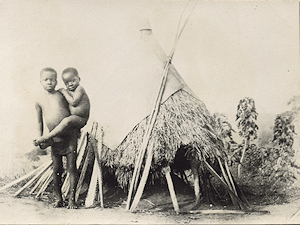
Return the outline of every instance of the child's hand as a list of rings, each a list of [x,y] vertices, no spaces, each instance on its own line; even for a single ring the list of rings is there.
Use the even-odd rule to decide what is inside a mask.
[[[62,94],[66,93],[66,89],[62,88],[59,89],[59,90]]]

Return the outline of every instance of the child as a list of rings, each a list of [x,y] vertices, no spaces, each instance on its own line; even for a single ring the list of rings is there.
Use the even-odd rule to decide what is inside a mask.
[[[68,103],[60,91],[55,90],[57,83],[57,74],[55,70],[51,68],[44,68],[40,73],[40,81],[45,91],[40,95],[36,101],[35,106],[37,114],[38,124],[38,130],[40,135],[43,136],[43,118],[50,132],[57,126],[60,124],[63,119],[70,116],[69,106]],[[77,208],[75,201],[75,194],[77,182],[77,168],[76,170],[77,145],[76,130],[73,129],[68,133],[60,135],[60,142],[54,142],[51,147],[51,154],[53,162],[53,169],[54,191],[58,201],[54,205],[54,207],[60,207],[64,206],[62,197],[61,188],[62,184],[61,177],[63,171],[62,156],[67,156],[67,168],[69,172],[70,182],[70,195],[68,208]],[[43,148],[48,147],[41,144],[40,147]]]
[[[48,146],[57,140],[51,139],[58,135],[67,132],[71,128],[80,129],[85,126],[88,120],[90,111],[90,103],[89,98],[84,89],[80,84],[80,78],[78,72],[75,68],[66,68],[62,74],[62,78],[67,88],[68,89],[60,89],[61,94],[62,93],[69,104],[69,108],[71,113],[71,115],[63,119],[61,123],[57,126],[50,132],[42,136],[34,141],[36,146],[41,145]]]

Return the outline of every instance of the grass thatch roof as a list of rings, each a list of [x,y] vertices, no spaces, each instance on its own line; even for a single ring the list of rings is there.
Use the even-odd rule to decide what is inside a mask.
[[[204,158],[213,160],[216,154],[220,154],[217,144],[217,138],[213,131],[214,121],[210,114],[202,102],[183,90],[179,90],[168,98],[161,106],[148,143],[148,148],[153,148],[153,159],[150,173],[157,175],[161,172],[161,168],[173,163],[177,151],[180,146],[188,146],[186,154],[196,160],[202,161]],[[133,128],[133,129],[125,138],[119,146],[114,150],[107,149],[102,155],[102,161],[105,165],[114,169],[117,180],[120,186],[124,188],[130,183],[135,163],[143,138],[149,117],[149,115]]]

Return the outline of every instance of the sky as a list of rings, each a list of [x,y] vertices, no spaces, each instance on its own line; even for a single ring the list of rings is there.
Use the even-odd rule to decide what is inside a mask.
[[[172,49],[180,18],[184,11],[182,22],[191,14],[176,46],[172,63],[179,73],[193,91],[205,104],[211,113],[224,113],[229,117],[229,121],[234,123],[236,110],[239,100],[248,96],[255,100],[257,112],[267,120],[282,112],[288,110],[287,103],[290,98],[300,93],[299,58],[299,6],[297,1],[191,1],[116,1],[92,0],[80,1],[76,0],[54,1],[42,0],[10,1],[0,0],[0,23],[1,97],[1,115],[0,157],[8,157],[7,164],[16,157],[16,152],[28,152],[32,147],[32,141],[36,135],[36,117],[34,107],[35,98],[42,90],[39,81],[39,71],[45,67],[53,67],[59,74],[58,88],[64,87],[60,77],[62,70],[71,66],[77,68],[81,77],[81,83],[89,94],[92,105],[90,121],[97,121],[104,129],[104,141],[114,146],[145,116],[150,113],[159,84],[160,69],[154,69],[158,64],[152,57],[147,58],[150,54],[141,41],[140,27],[145,18],[150,22],[154,35],[167,56]]]

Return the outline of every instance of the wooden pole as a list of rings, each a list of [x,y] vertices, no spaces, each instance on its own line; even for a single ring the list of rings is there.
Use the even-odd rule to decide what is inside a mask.
[[[29,193],[30,194],[31,194],[40,187],[42,186],[42,184],[45,180],[48,173],[47,171],[49,170],[49,169],[44,172],[36,183],[35,185]],[[51,162],[50,167],[52,164]]]
[[[35,174],[35,173],[41,169],[46,165],[51,163],[53,162],[47,162],[45,163],[39,167],[25,175],[21,177],[6,185],[0,188],[0,191],[2,191],[16,184],[17,184],[22,181],[30,177]]]
[[[81,162],[86,148],[87,142],[87,133],[85,132],[83,133],[82,133],[77,150],[77,154],[78,154],[76,162],[77,170],[79,167]],[[65,199],[69,192],[70,185],[69,178],[69,173],[67,173],[67,175],[64,181],[62,188],[62,195],[63,199]]]
[[[224,180],[225,179],[222,179],[210,165],[205,161],[204,162],[205,164],[208,169],[215,177],[219,179],[224,186],[228,191],[228,192],[232,194],[233,197],[237,200],[240,205],[241,209],[244,210],[248,211],[249,210],[247,206],[241,201],[239,197],[235,195],[235,194],[228,186]]]
[[[219,157],[217,157],[217,159],[219,163],[219,165],[221,169],[223,176],[226,182],[229,189],[233,192],[233,189],[230,182],[228,177],[227,174],[226,174],[222,164]],[[229,191],[229,195],[235,207],[238,207],[238,204],[236,200]],[[236,195],[237,197],[237,193],[235,193]]]
[[[80,139],[78,143],[77,151],[78,155],[84,145],[85,140],[86,140],[87,133],[85,132],[84,131],[81,135]]]
[[[82,170],[80,174],[80,175],[77,186],[75,197],[75,201],[77,201],[79,196],[80,191],[82,186],[82,183],[84,179],[85,175],[88,165],[89,160],[90,160],[89,158],[91,157],[92,151],[90,144],[88,144],[88,150],[87,150],[88,152],[86,156]]]
[[[100,201],[101,208],[102,207],[104,207],[103,200],[102,178],[102,171],[100,157],[103,143],[102,139],[103,135],[103,129],[101,128],[99,132],[98,141],[98,145],[97,147],[96,140],[96,139],[92,137],[90,141],[93,147],[95,155],[95,159],[94,163],[93,172],[91,180],[90,186],[86,200],[86,206],[88,207],[92,205],[95,198],[96,192],[97,181],[98,179],[99,187],[99,192],[98,201]]]
[[[153,114],[153,118],[150,124],[149,122],[147,126],[148,134],[147,132],[147,137],[142,140],[147,144],[143,145],[145,149],[147,148],[150,136],[155,122],[159,111],[161,101],[166,83],[168,73],[168,69],[170,64],[170,59],[169,59],[166,64],[164,71],[163,77],[159,91],[156,102],[156,104],[154,107]],[[131,213],[136,207],[142,195],[148,176],[150,169],[153,153],[152,149],[151,147],[148,153],[146,162],[142,177],[138,188],[131,207],[130,209]]]
[[[34,187],[33,187],[29,193],[30,195],[41,185],[41,181],[42,179],[45,175],[45,172],[36,183]]]
[[[82,185],[82,183],[84,179],[87,168],[88,166],[90,156],[91,158],[92,152],[92,144],[90,143],[88,143],[87,150],[88,152],[85,159],[83,166],[78,182],[76,190],[75,199],[76,203],[77,202],[80,192]],[[95,123],[94,121],[91,132],[90,139],[90,140],[96,135],[93,135],[93,134],[97,128]]]
[[[143,139],[142,147],[140,151],[144,155],[148,144],[151,133],[159,111],[160,105],[163,95],[166,83],[168,73],[173,55],[174,55],[175,49],[180,36],[187,22],[189,17],[186,20],[185,24],[179,30],[179,26],[178,28],[175,40],[175,42],[167,60],[164,70],[164,71],[160,88],[155,102],[154,109],[151,114],[151,115],[150,119],[147,125],[146,132]],[[149,151],[148,156],[146,163],[140,183],[132,204],[130,211],[133,211],[137,205],[143,192],[144,188],[149,172],[151,164],[152,158],[152,151],[153,150]],[[137,182],[136,182],[140,173],[140,170],[141,166],[137,166],[137,173],[133,176],[129,191],[126,209],[130,207],[131,196],[133,191],[133,187],[136,186]],[[142,164],[143,159],[143,155],[140,159],[139,163]],[[146,33],[149,33],[147,28],[146,31],[145,29]]]
[[[38,192],[36,196],[37,199],[44,191],[45,191],[49,184],[52,180],[53,179],[52,172],[53,174],[52,170],[47,170],[46,173],[47,171],[46,179],[42,186]]]
[[[95,149],[96,160],[98,164],[97,172],[98,172],[99,190],[99,196],[100,204],[102,208],[104,207],[103,196],[103,186],[102,169],[101,162],[100,158],[102,153],[103,141],[103,128],[101,127],[98,138],[98,144]]]
[[[144,157],[148,142],[149,138],[151,134],[151,130],[149,125],[155,122],[156,118],[155,114],[156,112],[157,111],[153,110],[150,115],[146,130],[144,135],[142,144],[140,148],[139,155],[136,161],[132,178],[130,185],[127,202],[126,209],[127,210],[129,209],[131,200],[132,192],[137,189],[136,188],[138,181],[139,176],[142,162],[143,162]],[[170,70],[171,66],[170,62],[175,50],[172,50],[169,58],[165,55],[163,51],[159,45],[155,44],[154,44],[153,48],[155,53],[156,53],[160,60],[164,61],[167,59],[166,65],[164,69],[164,74]],[[161,100],[165,84],[163,85],[166,79],[163,75],[162,79],[161,86],[158,93],[158,96],[161,95],[161,98],[157,97],[154,104],[154,110],[156,106],[156,105],[161,102]],[[152,32],[147,29],[142,29],[141,31],[144,35],[141,37],[147,37],[147,41],[151,43],[151,45],[153,45],[154,41],[148,38],[151,37]]]
[[[227,171],[228,176],[230,180],[231,184],[235,194],[238,195],[237,191],[236,190],[235,185],[232,178],[228,165],[226,159],[225,161],[225,167]]]
[[[96,160],[95,158],[93,169],[92,175],[89,187],[87,196],[85,202],[85,206],[88,207],[92,206],[94,202],[96,193],[97,179],[97,165]]]
[[[143,139],[142,144],[140,148],[139,154],[134,168],[132,180],[130,184],[130,188],[129,190],[126,208],[126,210],[129,210],[131,201],[131,197],[133,193],[134,190],[136,190],[141,167],[146,150],[153,126],[157,116],[158,112],[165,85],[166,81],[166,78],[170,61],[166,62],[168,63],[165,67],[160,88],[158,94],[154,104],[154,110],[152,111],[148,121],[147,125]]]
[[[82,160],[84,154],[87,146],[87,138],[88,140],[87,136],[88,136],[86,132],[84,132],[79,143],[81,143],[78,146],[77,154],[77,158],[76,162],[77,168],[78,169]]]
[[[250,208],[251,207],[248,201],[243,193],[243,192],[239,187],[233,178],[232,178],[234,185],[235,183],[236,190],[238,194],[238,196],[242,199],[240,200],[244,200],[243,201],[246,205],[246,206]]]
[[[61,189],[62,195],[63,200],[65,200],[69,192],[70,185],[69,178],[69,173],[67,173],[67,174]]]
[[[193,210],[189,211],[189,213],[194,214],[243,214],[247,213],[245,211],[235,210],[223,210],[225,209],[217,210],[213,210],[209,209],[211,210]]]
[[[242,169],[242,165],[245,155],[246,150],[248,146],[248,139],[245,138],[245,144],[243,148],[242,154],[239,165],[238,166],[238,178],[241,179]]]
[[[43,168],[28,182],[14,194],[14,197],[16,197],[23,191],[33,183],[43,172],[49,168],[51,164],[47,165],[49,166],[46,166]]]
[[[133,212],[137,206],[139,202],[143,192],[148,176],[152,160],[153,154],[152,155],[152,150],[151,147],[148,153],[146,162],[142,177],[140,183],[130,209],[131,212]]]
[[[175,192],[172,180],[170,173],[171,170],[169,166],[165,168],[164,169],[163,173],[165,174],[169,190],[171,197],[171,198],[175,212],[178,214],[180,213],[180,211],[178,203]]]

